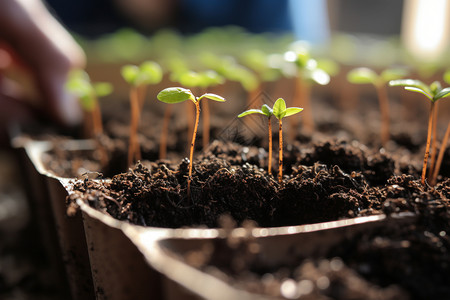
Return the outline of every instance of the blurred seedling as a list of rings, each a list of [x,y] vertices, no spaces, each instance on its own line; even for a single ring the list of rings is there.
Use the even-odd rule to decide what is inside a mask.
[[[265,104],[260,108],[262,109],[252,109],[245,111],[237,116],[240,118],[251,114],[260,114],[266,116],[268,120],[268,133],[269,137],[268,156],[268,174],[271,174],[272,160],[272,129],[271,118],[273,115],[273,110],[266,104]]]
[[[192,172],[193,156],[195,145],[195,141],[199,122],[200,112],[200,103],[202,99],[209,99],[215,101],[221,102],[225,102],[224,98],[218,95],[209,93],[204,94],[199,97],[195,97],[193,93],[188,89],[183,88],[179,87],[172,87],[162,90],[157,96],[158,100],[162,102],[170,104],[179,103],[189,100],[195,105],[196,112],[195,119],[190,148],[189,163],[189,172],[187,180],[187,187],[188,199],[190,196],[190,186],[192,178]]]
[[[430,152],[430,144],[432,136],[432,132],[433,124],[437,122],[435,113],[436,109],[436,104],[439,99],[445,98],[450,96],[450,87],[442,88],[440,83],[436,81],[430,84],[429,86],[419,80],[407,79],[393,80],[389,82],[389,86],[403,86],[406,90],[423,94],[431,101],[428,123],[427,139],[425,152],[422,170],[421,181],[422,184],[425,185],[426,174],[427,170],[427,163]],[[431,165],[431,174],[434,174],[433,170],[435,169],[435,166]],[[436,178],[430,178],[430,183],[434,183]],[[434,134],[433,138],[435,141],[436,137]],[[436,148],[431,151],[436,152]]]
[[[69,75],[66,86],[69,91],[78,97],[85,116],[83,125],[84,129],[84,134],[86,138],[93,138],[97,137],[103,133],[103,129],[101,112],[98,100],[99,97],[103,97],[109,95],[113,90],[112,85],[105,82],[92,83],[88,74],[82,70],[74,70]]]
[[[450,121],[449,121],[444,137],[442,141],[438,156],[436,162],[435,167],[434,165],[432,176],[430,181],[431,185],[435,185],[437,180],[438,175],[442,164],[443,159],[450,135]],[[450,84],[450,69],[444,73],[444,81],[448,84]]]
[[[311,106],[311,85],[315,83],[321,85],[327,85],[330,81],[330,77],[328,73],[319,67],[317,61],[311,57],[308,47],[305,45],[297,45],[296,49],[292,51],[287,51],[284,55],[285,60],[294,64],[296,69],[296,79],[294,100],[292,105],[305,108],[305,114],[303,119],[302,117],[304,128],[309,132],[313,132],[315,127]],[[291,124],[291,128],[292,140],[297,130],[298,124],[296,119],[292,119]]]
[[[402,78],[408,74],[407,70],[399,68],[394,68],[386,69],[378,75],[376,72],[368,68],[355,68],[348,73],[347,76],[348,81],[354,84],[372,84],[375,88],[377,93],[380,112],[381,114],[381,126],[380,131],[381,143],[384,147],[390,139],[390,116],[389,101],[386,86],[389,81]]]
[[[142,109],[144,103],[147,85],[152,84],[157,84],[162,81],[163,74],[160,66],[156,63],[151,61],[146,61],[139,66],[133,65],[126,65],[121,68],[121,73],[126,82],[130,84],[131,86],[129,97],[130,97],[131,115],[130,133],[128,155],[128,166],[132,165],[136,161],[141,159],[141,153],[137,133]]]

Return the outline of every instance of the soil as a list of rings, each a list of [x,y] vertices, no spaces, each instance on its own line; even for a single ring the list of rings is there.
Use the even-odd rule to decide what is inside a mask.
[[[190,198],[187,197],[187,182],[186,178],[188,163],[186,159],[175,165],[163,161],[139,163],[127,172],[116,175],[109,181],[84,179],[75,184],[75,193],[68,198],[71,212],[76,198],[85,199],[91,206],[116,218],[140,225],[174,228],[188,226],[218,227],[219,216],[228,214],[239,224],[246,220],[253,220],[260,226],[282,226],[307,224],[382,213],[388,206],[392,212],[410,210],[408,203],[417,199],[427,200],[440,199],[447,203],[450,189],[449,180],[441,182],[434,188],[421,185],[418,179],[418,170],[410,166],[403,166],[392,157],[378,152],[374,153],[355,142],[349,143],[342,141],[315,143],[309,148],[296,143],[285,152],[286,161],[283,181],[280,185],[274,176],[265,171],[265,152],[259,147],[245,147],[234,143],[215,141],[204,154],[195,161]],[[401,199],[391,206],[391,201]]]

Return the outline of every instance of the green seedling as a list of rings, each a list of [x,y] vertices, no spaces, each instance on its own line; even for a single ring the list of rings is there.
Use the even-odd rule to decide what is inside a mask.
[[[284,55],[285,60],[294,64],[297,78],[295,86],[295,95],[293,103],[294,106],[300,106],[306,109],[305,115],[302,119],[304,128],[309,131],[312,132],[315,126],[311,106],[311,85],[315,83],[321,85],[327,85],[330,81],[330,77],[328,73],[319,67],[316,60],[312,58],[307,47],[305,46],[300,46],[294,51],[287,51]],[[297,129],[298,123],[296,119],[292,119],[291,126],[293,136]]]
[[[303,109],[303,108],[296,107],[292,107],[286,108],[286,104],[283,98],[278,98],[274,105],[272,109],[273,110],[273,114],[279,121],[279,169],[278,180],[281,185],[283,173],[282,175],[283,165],[283,147],[282,126],[282,119],[289,116],[296,114],[304,110]]]
[[[216,72],[212,70],[209,70],[200,72],[189,71],[185,71],[177,73],[175,72],[171,74],[171,80],[179,82],[182,86],[188,88],[201,90],[201,94],[205,94],[209,88],[224,83],[224,77],[220,75]],[[203,101],[201,105],[203,112],[203,128],[202,143],[204,149],[209,145],[210,135],[210,110],[208,101]],[[188,128],[189,126],[189,135],[193,134],[192,133],[194,123],[190,122]],[[188,113],[193,112],[188,107]],[[193,120],[192,115],[188,120]]]
[[[126,65],[121,69],[121,73],[126,82],[131,85],[130,94],[131,115],[130,134],[128,154],[128,165],[132,165],[132,163],[141,159],[140,145],[137,136],[137,132],[140,120],[140,117],[144,102],[146,93],[147,85],[152,84],[157,84],[162,80],[163,74],[159,65],[155,62],[147,61],[138,66],[132,65]]]
[[[272,160],[272,131],[271,118],[273,115],[273,110],[268,105],[264,104],[261,108],[262,109],[251,109],[244,112],[238,115],[239,118],[252,114],[260,114],[266,116],[268,119],[268,125],[269,141],[268,162],[268,174],[271,174]]]
[[[69,91],[78,97],[82,108],[85,114],[84,131],[86,137],[91,138],[96,137],[103,133],[102,118],[100,108],[98,101],[98,97],[103,97],[109,95],[113,89],[111,84],[104,82],[92,83],[88,74],[82,70],[75,70],[69,74],[69,77],[66,86]]]
[[[377,93],[380,112],[381,114],[381,131],[380,136],[383,147],[390,139],[390,123],[389,102],[387,94],[386,85],[389,81],[400,79],[407,75],[407,71],[404,69],[394,68],[385,70],[379,75],[374,71],[368,68],[357,68],[350,71],[347,75],[348,81],[355,84],[372,84],[375,88]]]
[[[196,111],[194,127],[190,148],[189,165],[189,172],[187,182],[187,187],[188,197],[190,197],[190,185],[192,178],[192,172],[193,156],[197,131],[199,122],[200,112],[200,101],[203,99],[209,99],[215,101],[221,102],[225,102],[224,98],[218,95],[209,93],[204,94],[199,97],[195,97],[193,93],[188,89],[183,88],[179,87],[173,87],[162,90],[157,96],[158,100],[162,102],[170,104],[179,103],[189,100],[195,105]]]
[[[437,121],[435,113],[436,109],[436,104],[439,99],[445,98],[450,96],[450,87],[442,88],[440,83],[436,81],[429,85],[429,86],[419,80],[407,79],[401,80],[393,80],[389,82],[389,86],[403,86],[406,90],[423,94],[431,101],[430,111],[429,115],[426,147],[423,164],[422,170],[421,183],[425,185],[426,174],[427,168],[427,163],[430,151],[430,143],[431,141],[433,124]],[[435,166],[431,166],[432,170]]]
[[[442,141],[441,145],[435,166],[434,165],[432,176],[430,181],[431,185],[435,185],[437,180],[437,179],[443,159],[445,151],[447,147],[448,142],[450,135],[450,121],[449,121],[444,137]],[[444,74],[444,81],[448,84],[450,84],[450,70],[447,70]]]

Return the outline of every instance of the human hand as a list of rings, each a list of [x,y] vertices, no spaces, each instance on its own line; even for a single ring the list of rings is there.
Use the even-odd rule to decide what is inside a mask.
[[[40,0],[0,0],[0,131],[13,122],[19,122],[32,117],[38,112],[42,113],[58,124],[65,126],[72,126],[81,122],[82,114],[76,98],[66,92],[64,86],[68,72],[74,67],[83,67],[85,63],[84,53],[68,33],[49,13]],[[5,78],[1,78],[2,69],[12,68],[13,66],[22,68],[30,75],[39,96],[37,106],[23,100],[17,89],[10,89],[11,84]]]

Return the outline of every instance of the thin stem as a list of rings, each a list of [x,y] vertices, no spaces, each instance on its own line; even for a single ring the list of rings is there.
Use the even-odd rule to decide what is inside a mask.
[[[311,88],[309,83],[305,82],[301,77],[297,77],[295,83],[295,93],[294,100],[292,106],[300,107],[304,108],[304,116],[302,119],[304,129],[310,132],[313,132],[315,127],[314,120],[312,114],[310,99],[310,92]],[[298,122],[299,122],[297,118],[291,118],[289,122],[290,126],[290,140],[292,141],[294,140],[298,130]]]
[[[448,142],[450,134],[450,121],[447,128],[442,142],[438,157],[436,163],[435,168],[434,166],[434,171],[431,178],[431,185],[435,186],[437,179],[440,169],[443,159],[445,152],[445,150],[447,147]]]
[[[193,123],[194,117],[194,112],[191,107],[189,103],[191,101],[186,101],[186,106],[187,114],[188,132],[188,136],[192,136],[193,135],[194,127],[194,121]]]
[[[389,102],[386,89],[385,86],[380,84],[375,86],[377,91],[380,111],[381,115],[381,134],[380,132],[381,142],[384,147],[390,139],[390,119],[389,106]]]
[[[96,136],[102,134],[103,130],[102,119],[100,107],[97,100],[95,100],[95,104],[94,108],[92,112],[92,118],[93,122],[94,136]]]
[[[203,149],[207,149],[205,148],[209,145],[210,137],[210,113],[209,102],[207,101],[203,101],[202,103],[203,117],[203,135],[202,137]]]
[[[437,130],[438,106],[438,102],[436,102],[434,112],[433,118],[432,133],[432,138],[431,151],[430,166],[429,175],[433,174],[434,172],[436,160],[437,152]]]
[[[170,119],[172,112],[172,105],[168,105],[165,110],[162,128],[161,131],[160,141],[159,154],[159,159],[165,159],[167,154],[167,142],[168,130]]]
[[[187,187],[188,199],[190,196],[190,186],[192,178],[192,174],[193,156],[195,145],[195,141],[198,127],[200,112],[200,104],[197,100],[197,102],[194,102],[196,109],[196,113],[194,127],[191,144],[190,149],[189,168],[189,173],[187,183]]]
[[[282,127],[282,119],[280,119],[279,122],[279,169],[278,180],[280,185],[282,183],[283,173],[282,174],[283,166],[283,146]]]
[[[271,174],[272,160],[272,130],[271,119],[269,116],[268,120],[268,124],[269,138],[269,149],[268,166],[268,174]]]
[[[139,109],[140,113],[142,111],[145,100],[145,97],[147,89],[147,85],[140,85],[138,88],[139,107]]]
[[[427,168],[427,162],[429,154],[431,136],[432,134],[432,127],[434,112],[435,106],[435,102],[431,102],[430,112],[429,114],[428,129],[426,147],[423,164],[421,180],[422,185],[425,185],[426,172]]]
[[[137,139],[137,130],[139,119],[139,106],[138,89],[134,87],[130,91],[131,118],[130,131],[129,145],[128,158],[128,165],[130,166],[133,164],[134,160],[138,155],[135,154],[140,151]]]

